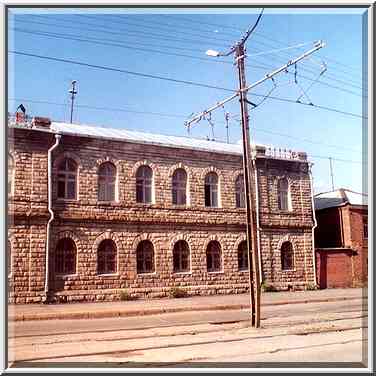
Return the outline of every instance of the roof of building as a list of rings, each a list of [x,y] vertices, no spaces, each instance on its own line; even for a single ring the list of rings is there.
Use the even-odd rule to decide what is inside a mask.
[[[124,129],[119,129],[81,124],[76,124],[53,121],[49,123],[48,127],[35,125],[31,119],[21,122],[14,121],[14,116],[8,114],[8,123],[11,127],[41,130],[48,132],[58,133],[63,135],[80,136],[119,141],[125,141],[137,143],[195,150],[220,153],[224,154],[243,155],[243,150],[242,141],[240,140],[236,143],[230,143],[201,139],[192,137],[174,136],[165,135],[142,132]],[[266,157],[275,159],[292,160],[299,162],[307,162],[307,157],[306,153],[283,149],[257,144],[251,143],[251,147],[263,150],[260,154]],[[48,120],[47,118],[39,118],[41,119]]]
[[[348,204],[353,205],[368,206],[368,196],[365,194],[356,192],[346,189],[341,188],[336,190],[328,192],[320,193],[314,196],[314,202],[316,211],[317,210],[334,207],[342,206]]]
[[[110,139],[143,143],[174,147],[178,147],[190,149],[196,149],[215,152],[238,154],[242,154],[242,145],[239,143],[227,143],[223,142],[199,139],[190,137],[174,136],[155,134],[145,132],[131,131],[124,129],[119,129],[109,128],[79,124],[52,122],[51,127],[52,130],[60,133],[81,136],[89,136]]]

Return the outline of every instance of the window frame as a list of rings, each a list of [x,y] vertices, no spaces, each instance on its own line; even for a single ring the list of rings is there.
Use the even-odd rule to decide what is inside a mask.
[[[242,272],[249,271],[248,260],[248,255],[247,240],[244,240],[239,243],[237,248],[238,264],[238,271]],[[252,251],[250,255],[251,270],[252,272]],[[245,262],[246,265],[244,266],[240,265],[242,264],[241,261],[242,259],[246,261]],[[243,244],[245,244],[245,248],[243,249],[241,249],[241,248]],[[244,253],[244,255],[241,255],[241,253]]]
[[[291,241],[284,241],[281,245],[280,251],[280,255],[281,259],[280,258],[281,264],[281,268],[282,272],[294,271],[295,269],[295,253],[293,245]],[[284,255],[288,252],[292,253],[289,256],[291,260],[291,264],[290,267],[283,267],[285,266],[285,262],[284,261],[286,256]],[[285,244],[289,244],[290,245],[290,249],[283,249],[283,248]]]
[[[208,208],[219,208],[220,206],[219,193],[220,195],[219,188],[219,178],[218,174],[212,171],[207,174],[206,175],[204,181],[204,193],[205,207]],[[215,183],[214,183],[208,180],[212,177],[215,177],[216,181]],[[216,201],[214,206],[213,201]]]
[[[67,201],[78,201],[78,163],[72,158],[68,157],[64,157],[63,159],[59,161],[57,168],[56,178],[57,182],[57,196],[56,194],[58,200]],[[74,182],[74,197],[68,197],[68,184]],[[60,196],[59,193],[60,187],[60,183],[64,183],[64,197]],[[70,161],[75,167],[74,171],[69,169],[67,165]],[[65,165],[64,170],[60,168],[64,162]]]
[[[54,258],[54,268],[55,275],[60,276],[62,276],[77,275],[78,257],[77,247],[75,242],[72,238],[68,237],[65,237],[60,239],[59,240],[56,245],[55,249]],[[68,256],[66,253],[66,249],[62,250],[60,249],[64,247],[59,248],[60,243],[67,242],[67,241],[71,242],[71,245],[73,245],[72,252],[73,256],[73,260],[72,264],[74,268],[72,269],[74,270],[65,270],[66,268],[66,259]],[[57,267],[59,261],[58,258],[61,257],[63,266],[63,271],[59,270]],[[58,250],[60,251],[59,253]],[[71,254],[70,257],[72,256]]]
[[[137,275],[155,274],[156,270],[155,265],[155,252],[153,243],[149,240],[146,239],[139,242],[136,249],[136,271]],[[149,258],[151,261],[151,269],[146,269],[145,265],[148,260],[145,260],[145,253],[148,253],[146,252],[150,252],[150,254]],[[151,247],[149,248],[151,249],[141,249],[139,248],[145,245],[146,244]],[[140,252],[142,255],[142,269],[139,268],[139,262],[141,257]]]
[[[206,251],[206,258],[207,272],[210,273],[216,273],[223,272],[222,250],[220,243],[216,240],[212,240],[207,244]],[[217,268],[216,269],[215,265],[217,259],[219,262],[219,267]],[[217,246],[216,250],[212,248],[214,246],[213,245]],[[218,257],[217,258],[216,253],[218,253]]]
[[[117,202],[117,169],[115,165],[111,162],[106,161],[101,164],[98,169],[98,196],[97,198],[99,202]],[[114,174],[110,174],[108,169],[109,165],[112,170]],[[103,193],[104,197],[100,197],[102,192],[101,189],[103,189]],[[109,192],[112,194],[110,198]]]
[[[362,219],[363,225],[363,238],[364,240],[368,240],[368,215],[363,215]]]
[[[136,181],[136,202],[140,204],[154,204],[154,174],[153,170],[150,166],[146,165],[141,165],[137,170],[135,175]],[[150,177],[145,176],[144,172],[140,177],[140,171],[150,171]],[[146,200],[147,193],[147,189],[150,189],[150,201]],[[141,192],[142,199],[140,202],[139,198]]]
[[[290,184],[287,178],[283,177],[278,180],[277,187],[278,205],[278,209],[281,211],[288,212],[292,211],[291,197],[290,188]],[[286,187],[283,187],[283,190],[281,186],[282,183],[286,183]]]
[[[116,244],[112,239],[103,239],[99,244],[97,250],[97,275],[110,275],[117,274],[118,270],[118,252]],[[109,262],[108,260],[110,257],[113,258],[114,270],[111,270],[107,269],[108,264]],[[100,257],[104,257],[104,263],[105,267],[103,268],[99,268],[100,264]],[[109,247],[106,247],[107,243],[112,245],[112,249],[108,252]],[[104,247],[104,249],[101,248]]]
[[[235,182],[235,204],[236,208],[245,208],[245,193],[244,176],[243,174],[239,174],[236,179]]]
[[[172,189],[171,191],[172,195],[172,204],[178,206],[187,206],[188,200],[188,195],[187,191],[188,185],[188,178],[187,173],[184,168],[177,168],[174,172],[171,179]],[[184,178],[180,180],[176,178],[178,173],[182,173],[184,174]],[[183,196],[184,200],[178,200]],[[178,202],[180,201],[185,201],[183,202]]]
[[[10,154],[8,154],[8,196],[12,197],[14,194],[14,187],[15,169],[15,161],[14,157]]]
[[[184,240],[179,240],[174,244],[173,251],[173,273],[189,273],[191,272],[191,268],[190,251],[189,244]],[[187,268],[184,269],[182,266],[183,262],[183,257],[186,257]],[[175,269],[175,263],[177,257],[178,261],[179,267]],[[179,245],[183,245],[184,243],[184,248]],[[176,248],[178,247],[179,249]]]

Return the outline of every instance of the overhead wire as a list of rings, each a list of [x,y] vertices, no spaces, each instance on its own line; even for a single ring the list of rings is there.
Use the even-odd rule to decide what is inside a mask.
[[[163,80],[167,81],[195,86],[208,88],[221,90],[234,93],[238,90],[230,89],[218,86],[200,83],[186,80],[182,80],[165,77],[137,72],[125,70],[117,68],[109,67],[76,61],[77,60],[65,59],[40,55],[18,51],[9,50],[8,52],[24,56],[33,57],[41,59],[72,64],[82,66],[88,67],[96,69],[105,70],[128,74],[142,77],[147,78],[151,78]],[[359,118],[367,119],[367,117],[361,115],[332,108],[320,105],[313,104],[309,106],[318,108]],[[293,103],[297,103],[303,105],[309,105],[302,102],[301,103],[285,98],[281,98],[269,96],[270,99]],[[263,95],[254,93],[249,93],[252,95],[263,97]]]

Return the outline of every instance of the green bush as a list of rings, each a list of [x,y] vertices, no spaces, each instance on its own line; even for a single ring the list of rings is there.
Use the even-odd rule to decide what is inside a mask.
[[[173,298],[183,298],[188,296],[188,295],[187,291],[182,289],[178,287],[173,287],[170,291],[169,295]]]

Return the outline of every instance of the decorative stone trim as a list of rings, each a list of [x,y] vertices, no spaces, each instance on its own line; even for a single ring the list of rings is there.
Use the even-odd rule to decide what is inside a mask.
[[[207,174],[211,172],[215,172],[218,176],[219,180],[219,185],[223,180],[223,175],[221,171],[215,167],[213,165],[202,170],[201,175],[201,180],[204,180]]]
[[[206,252],[208,245],[211,241],[216,241],[219,243],[221,250],[221,256],[223,261],[223,246],[224,242],[222,238],[222,237],[219,236],[215,234],[211,234],[205,241],[204,246],[204,251],[206,255]]]
[[[283,243],[288,242],[292,245],[293,253],[293,268],[291,269],[286,270],[282,270],[281,264],[280,267],[281,272],[294,272],[296,269],[296,255],[297,247],[294,240],[291,238],[290,234],[287,234],[280,239],[278,243],[276,253],[277,251],[279,261],[279,265],[281,262],[281,248],[283,244]]]
[[[135,238],[132,245],[132,252],[136,253],[137,248],[140,242],[144,240],[148,240],[153,244],[154,252],[154,256],[156,255],[157,249],[158,241],[155,240],[152,234],[148,233],[142,233]]]
[[[176,164],[175,164],[169,168],[168,173],[168,177],[171,178],[172,178],[174,172],[178,169],[184,169],[187,174],[188,181],[189,180],[191,180],[192,176],[192,172],[190,168],[182,163],[181,162]]]
[[[104,163],[109,162],[113,164],[116,168],[117,172],[120,167],[120,160],[111,156],[106,156],[105,158],[98,159],[96,160],[97,170],[98,173],[100,166]]]
[[[135,163],[132,168],[132,177],[136,179],[136,175],[138,168],[144,165],[149,167],[152,169],[153,173],[153,180],[157,170],[156,165],[148,160],[143,160]]]
[[[247,240],[246,234],[243,234],[239,236],[236,240],[234,244],[235,248],[236,253],[238,250],[238,246],[239,248],[240,243]]]
[[[234,170],[236,171],[232,172],[232,181],[234,187],[235,185],[235,183],[239,175],[244,175],[244,171],[242,170]]]
[[[173,251],[174,246],[178,241],[183,240],[187,242],[190,251],[191,253],[191,235],[185,233],[183,234],[179,234],[173,237],[170,242],[170,248],[172,253],[172,249]]]
[[[54,252],[58,242],[62,239],[65,238],[69,238],[73,240],[75,244],[77,252],[77,256],[81,249],[81,243],[80,239],[74,232],[67,230],[66,231],[62,231],[58,233],[54,236],[54,240],[52,250]]]
[[[80,158],[75,154],[71,152],[67,151],[60,153],[53,161],[53,171],[56,172],[58,168],[58,166],[63,159],[68,158],[74,160],[77,165],[78,173],[82,164]]]
[[[122,244],[119,238],[116,233],[114,233],[109,229],[107,230],[97,237],[93,245],[93,252],[96,253],[97,253],[98,249],[99,246],[102,241],[107,239],[112,240],[115,244],[117,252],[117,256],[118,255],[121,248],[121,244]]]

